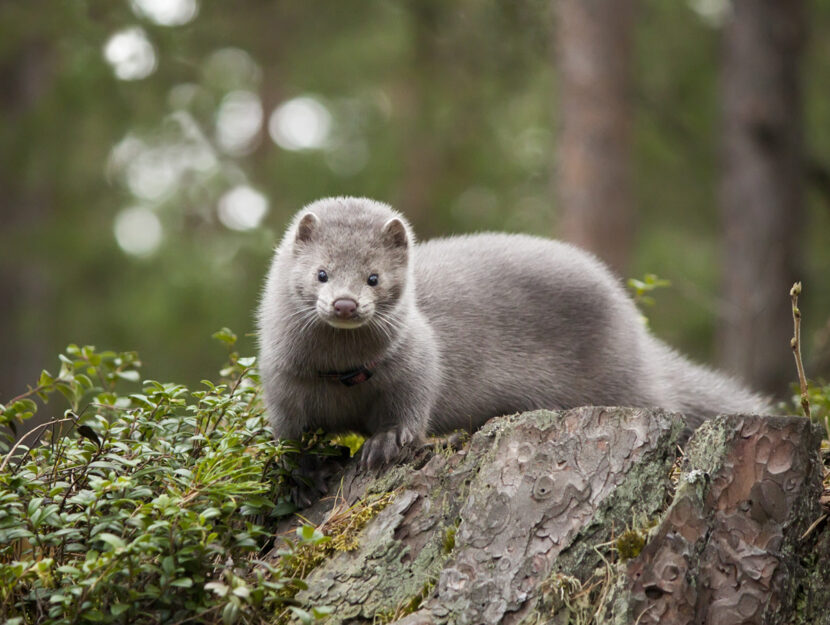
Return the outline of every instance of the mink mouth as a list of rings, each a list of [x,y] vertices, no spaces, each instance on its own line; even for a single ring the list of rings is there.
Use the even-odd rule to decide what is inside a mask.
[[[364,318],[356,317],[349,319],[342,319],[330,317],[325,317],[325,322],[332,327],[339,329],[356,329],[365,325],[368,321]]]

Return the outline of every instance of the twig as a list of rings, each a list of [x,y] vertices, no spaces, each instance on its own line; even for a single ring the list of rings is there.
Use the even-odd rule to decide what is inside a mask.
[[[801,282],[796,282],[791,289],[790,293],[792,304],[792,311],[794,326],[794,335],[790,342],[796,363],[800,385],[801,399],[801,406],[805,416],[810,419],[811,414],[808,396],[808,387],[804,370],[801,353],[801,334],[800,330],[801,318],[801,314],[798,305],[798,296],[801,292]]]
[[[36,432],[50,426],[65,422],[75,422],[77,417],[72,417],[49,421],[34,428],[22,436],[7,454],[0,466],[0,473],[4,470],[14,453],[27,437]]]
[[[824,513],[810,525],[808,529],[804,533],[801,537],[801,540],[805,540],[822,522],[828,518],[828,514]]]
[[[48,387],[60,382],[67,382],[71,381],[71,377],[64,378],[60,376],[48,384],[40,384],[19,395],[14,397],[4,404],[0,403],[0,407],[4,406],[10,406],[19,400],[26,399],[48,388]]]

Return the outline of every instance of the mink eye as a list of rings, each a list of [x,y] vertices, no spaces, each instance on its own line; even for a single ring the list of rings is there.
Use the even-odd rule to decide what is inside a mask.
[[[324,270],[319,270],[317,275],[318,281],[323,283],[327,282],[328,278],[328,273]]]
[[[378,275],[376,274],[370,274],[367,281],[368,285],[373,287],[377,285],[379,280]]]

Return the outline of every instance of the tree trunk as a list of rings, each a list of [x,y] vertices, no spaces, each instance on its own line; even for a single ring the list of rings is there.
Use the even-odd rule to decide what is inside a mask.
[[[408,625],[440,623],[769,623],[830,622],[830,591],[818,570],[830,560],[830,529],[809,527],[819,517],[822,468],[818,452],[821,436],[806,418],[721,417],[702,426],[688,444],[683,462],[674,460],[682,417],[657,410],[586,407],[559,413],[541,411],[492,420],[459,452],[421,449],[410,464],[393,467],[377,480],[351,466],[329,484],[336,497],[322,500],[301,513],[331,535],[340,547],[307,575],[308,588],[297,596],[302,602],[333,607],[332,623],[400,622]],[[363,501],[376,501],[389,491],[394,498],[355,535],[345,536],[330,528],[356,527],[347,519],[367,516]],[[817,563],[815,572],[804,566],[811,555]],[[290,520],[278,532],[292,530]]]
[[[442,169],[442,154],[436,136],[430,130],[433,126],[435,110],[434,82],[442,62],[436,50],[436,34],[444,17],[445,4],[435,0],[421,0],[408,3],[412,45],[412,61],[409,65],[411,70],[399,87],[399,114],[406,129],[405,149],[402,160],[402,178],[399,185],[399,193],[394,205],[405,213],[411,222],[418,225],[418,231],[425,236],[431,234],[429,217],[435,207],[436,182]]]
[[[557,184],[561,236],[595,253],[621,274],[625,274],[633,232],[633,217],[630,186],[631,168],[631,92],[630,75],[634,0],[554,0],[556,20],[556,43],[561,115],[557,159]]]
[[[723,175],[721,193],[721,213],[724,232],[723,249],[723,298],[727,305],[719,331],[718,349],[721,363],[754,386],[784,397],[788,382],[794,379],[789,344],[791,329],[789,290],[798,275],[800,251],[798,241],[803,219],[802,109],[799,67],[806,28],[804,1],[780,2],[776,0],[735,0],[724,33],[723,96]]]
[[[0,403],[7,401],[35,380],[50,351],[48,329],[23,335],[21,320],[34,318],[42,321],[48,317],[42,313],[50,308],[51,298],[42,261],[21,262],[23,247],[33,239],[32,233],[42,229],[51,212],[51,182],[40,175],[37,184],[30,182],[32,150],[28,143],[32,137],[22,135],[19,128],[52,82],[53,59],[50,45],[36,39],[21,44],[19,53],[0,65],[0,115],[7,127],[17,130],[0,135],[0,271]]]

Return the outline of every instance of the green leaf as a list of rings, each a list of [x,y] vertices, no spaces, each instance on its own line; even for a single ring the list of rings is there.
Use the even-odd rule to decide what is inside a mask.
[[[294,606],[289,606],[290,609],[297,618],[304,624],[309,624],[313,622],[313,618],[310,613],[298,607]]]
[[[224,625],[233,625],[238,619],[239,614],[239,610],[238,606],[234,603],[228,603],[223,610],[222,615],[222,620]]]
[[[215,507],[208,507],[200,513],[200,517],[206,520],[214,518],[221,515],[221,511]]]
[[[213,334],[212,337],[213,338],[223,342],[230,346],[232,346],[236,343],[237,339],[237,335],[228,328],[224,327]]]
[[[161,563],[161,567],[166,575],[171,576],[175,573],[175,564],[173,556],[168,555],[162,559]]]
[[[323,542],[327,542],[330,538],[314,527],[310,525],[304,525],[296,529],[298,535],[303,542],[310,542],[313,544],[317,544]]]
[[[90,389],[94,386],[91,380],[86,374],[79,373],[74,376],[76,380],[82,388]]]
[[[54,381],[54,379],[48,371],[44,369],[41,373],[38,383],[39,386],[43,386],[45,387],[51,385]]]
[[[44,500],[45,499],[41,497],[37,497],[31,499],[28,506],[27,513],[31,519],[41,507]]]
[[[214,581],[215,582],[209,582],[204,585],[205,590],[210,590],[214,592],[217,596],[222,597],[226,596],[229,590],[229,587],[223,583]]]
[[[131,382],[138,382],[140,379],[140,375],[138,371],[132,370],[125,371],[119,371],[115,373],[118,377]]]
[[[302,540],[307,541],[311,540],[316,530],[315,526],[307,525],[307,524],[297,528],[297,532],[299,536]]]
[[[120,537],[114,534],[107,532],[102,532],[96,537],[106,543],[112,547],[114,551],[121,550],[126,548],[126,542]]]
[[[99,437],[95,431],[91,427],[87,425],[81,425],[76,428],[78,432],[82,437],[86,438],[95,444],[100,448],[101,446],[101,442]]]
[[[15,416],[22,421],[32,416],[37,410],[37,405],[33,400],[26,398],[27,399],[22,399],[15,402],[6,408],[4,412],[9,416]]]

